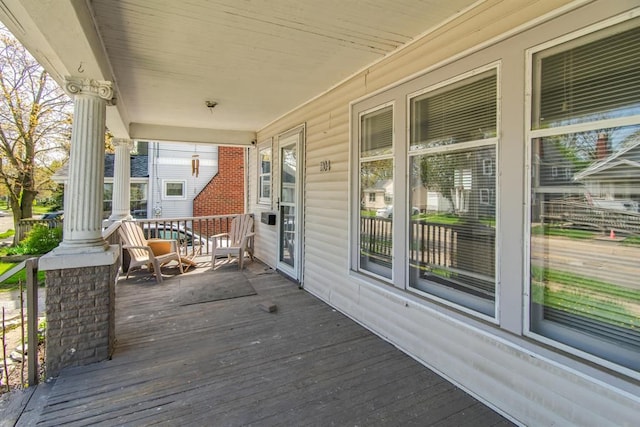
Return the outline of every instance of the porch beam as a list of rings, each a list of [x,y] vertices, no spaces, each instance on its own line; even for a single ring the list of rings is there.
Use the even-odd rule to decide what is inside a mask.
[[[201,143],[210,143],[222,145],[230,145],[251,146],[256,140],[256,132],[252,131],[195,128],[132,123],[130,124],[130,134],[132,139],[139,140],[166,141],[171,141]]]
[[[49,1],[33,0],[1,0],[0,5],[0,19],[12,33],[27,49],[61,87],[65,85],[65,76],[73,75],[88,76],[96,80],[115,81],[110,64],[95,26],[90,8],[86,0]],[[106,125],[114,136],[127,138],[129,119],[123,103],[115,103],[106,110]],[[113,91],[117,93],[117,88],[114,84]]]

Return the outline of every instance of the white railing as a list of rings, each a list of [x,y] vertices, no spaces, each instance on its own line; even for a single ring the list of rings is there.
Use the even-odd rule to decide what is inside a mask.
[[[146,238],[160,238],[177,240],[181,250],[181,254],[190,256],[203,255],[207,255],[211,253],[213,244],[211,237],[217,234],[229,232],[231,222],[236,215],[217,215],[212,216],[168,218],[137,219],[136,222],[142,227]]]

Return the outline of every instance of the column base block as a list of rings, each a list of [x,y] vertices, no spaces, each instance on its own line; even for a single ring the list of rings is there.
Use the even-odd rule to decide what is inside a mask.
[[[40,265],[46,272],[46,309],[47,317],[46,340],[46,377],[56,377],[64,367],[84,365],[109,359],[113,353],[115,342],[115,285],[117,281],[120,263],[118,246],[114,245],[98,256],[94,253],[78,255],[46,255],[40,259]]]

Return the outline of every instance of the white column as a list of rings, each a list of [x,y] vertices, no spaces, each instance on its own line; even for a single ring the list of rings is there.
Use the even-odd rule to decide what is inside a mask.
[[[132,218],[130,211],[130,151],[133,146],[132,142],[128,139],[119,138],[115,138],[111,141],[115,148],[114,173],[114,177],[112,197],[112,212],[109,218],[110,223],[122,220],[127,220]]]
[[[66,89],[74,99],[74,113],[72,130],[69,179],[65,194],[63,241],[55,251],[57,255],[106,251],[108,246],[102,236],[103,197],[106,105],[113,100],[113,91],[111,82],[68,77],[64,80]]]

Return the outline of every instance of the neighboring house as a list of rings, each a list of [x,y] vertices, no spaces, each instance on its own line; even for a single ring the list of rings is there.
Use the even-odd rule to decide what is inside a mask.
[[[148,213],[148,217],[172,218],[193,216],[193,201],[218,172],[218,146],[208,144],[168,143],[150,142],[148,154],[149,160],[149,185],[150,197]]]
[[[383,181],[378,181],[374,186],[363,189],[363,194],[362,209],[375,210],[393,204],[393,180],[385,180]]]
[[[630,210],[638,213],[638,204],[640,200],[640,195],[638,190],[640,182],[640,137],[636,136],[635,140],[619,151],[600,161],[594,163],[589,167],[572,177],[575,182],[583,184],[585,190],[593,204],[620,210]]]
[[[193,201],[193,216],[226,215],[246,212],[246,201],[245,197],[246,191],[246,149],[241,147],[234,147],[218,146],[218,171],[207,184],[196,196]]]
[[[143,154],[131,155],[130,168],[130,209],[133,217],[146,218],[148,209],[149,185],[149,177],[148,156]],[[113,182],[114,178],[114,154],[105,154],[105,171],[104,192],[103,215],[107,219],[111,213],[112,207]]]
[[[146,218],[149,204],[149,160],[147,154],[132,154],[130,158],[130,207],[133,217]],[[104,166],[105,170],[104,179],[103,218],[108,218],[111,213],[114,174],[114,164],[115,154],[105,153]],[[52,181],[66,186],[69,172],[67,164],[55,173],[52,177]]]
[[[235,147],[220,147],[209,144],[138,142],[137,153],[130,155],[130,207],[132,216],[136,218],[172,218],[193,216],[195,211],[199,215],[217,215],[243,212],[244,208],[244,149]],[[114,154],[106,153],[105,160],[103,219],[108,218],[111,212],[111,197],[113,192]],[[64,166],[52,178],[56,183],[65,184],[68,178],[68,166]],[[224,159],[226,166],[219,167],[218,161],[219,155]]]

